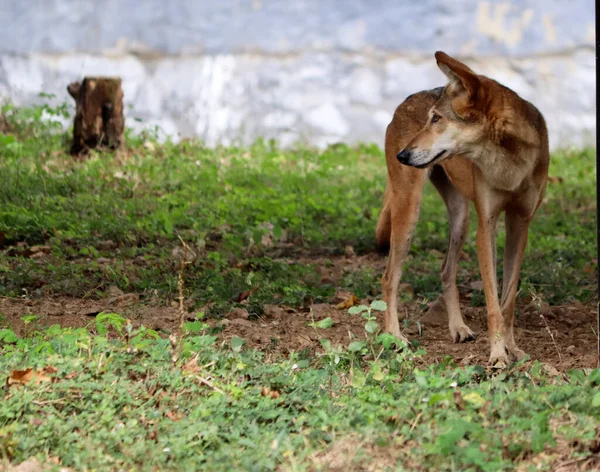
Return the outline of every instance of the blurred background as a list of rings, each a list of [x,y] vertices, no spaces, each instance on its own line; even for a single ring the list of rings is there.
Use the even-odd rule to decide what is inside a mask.
[[[432,55],[438,48],[467,62],[477,72],[492,76],[538,106],[547,118],[552,148],[595,146],[595,90],[594,3],[590,0],[515,0],[511,1],[451,0],[388,1],[384,0],[94,0],[0,0],[0,100],[20,105],[49,101],[39,93],[53,94],[52,102],[73,104],[65,86],[88,75],[122,76],[128,126],[137,129],[158,126],[162,135],[173,135],[174,140],[198,135],[210,145],[252,141],[257,137],[276,138],[284,147],[298,141],[322,146],[334,142],[372,141],[382,146],[386,127],[396,106],[410,93],[445,84],[445,78],[436,66]]]

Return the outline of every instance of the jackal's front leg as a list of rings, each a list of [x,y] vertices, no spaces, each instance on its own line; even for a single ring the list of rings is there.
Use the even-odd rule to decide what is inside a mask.
[[[490,352],[489,365],[500,368],[508,367],[508,359],[506,347],[505,330],[504,320],[501,311],[498,296],[497,282],[494,257],[495,235],[495,229],[498,215],[496,214],[479,214],[479,220],[477,234],[477,253],[486,301],[488,328],[488,333],[490,344]]]
[[[398,286],[401,278],[403,266],[410,247],[413,233],[419,216],[421,200],[421,193],[412,194],[404,194],[397,197],[391,210],[392,228],[390,246],[390,251],[385,272],[382,279],[383,297],[387,305],[385,315],[385,331],[392,334],[402,340],[407,341],[400,331],[397,303],[398,299]]]

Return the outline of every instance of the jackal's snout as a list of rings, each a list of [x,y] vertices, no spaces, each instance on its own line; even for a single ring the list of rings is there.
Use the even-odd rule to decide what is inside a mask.
[[[404,148],[396,156],[400,163],[407,165],[408,165],[411,159],[412,155],[411,151],[406,148]]]

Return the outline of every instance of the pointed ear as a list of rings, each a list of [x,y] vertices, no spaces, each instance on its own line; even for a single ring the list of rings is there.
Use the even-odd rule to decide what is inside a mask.
[[[438,66],[451,82],[462,85],[462,86],[471,96],[476,94],[480,84],[479,78],[469,67],[457,60],[449,56],[445,53],[441,51],[437,51],[435,54],[436,61]]]

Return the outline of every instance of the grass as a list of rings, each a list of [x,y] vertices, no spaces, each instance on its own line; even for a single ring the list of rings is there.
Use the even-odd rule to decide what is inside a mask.
[[[336,287],[324,286],[310,264],[290,264],[282,259],[305,255],[326,257],[342,253],[348,244],[359,254],[373,249],[375,224],[385,183],[385,166],[381,150],[373,145],[353,149],[339,144],[320,152],[303,148],[285,151],[272,142],[259,141],[249,148],[207,148],[199,142],[159,145],[148,137],[129,137],[129,151],[114,157],[95,154],[85,161],[75,161],[64,153],[67,135],[55,133],[30,110],[5,110],[13,132],[0,139],[0,228],[5,246],[25,245],[13,248],[0,263],[0,294],[8,296],[49,293],[77,296],[100,296],[112,284],[125,291],[152,294],[168,301],[177,295],[178,257],[174,257],[184,240],[197,256],[187,271],[186,295],[200,307],[212,300],[216,316],[231,307],[231,298],[249,285],[259,288],[254,298],[261,303],[276,301],[298,306],[307,297],[318,300],[331,295]],[[552,304],[567,302],[574,297],[584,302],[594,296],[596,271],[594,229],[594,150],[556,153],[552,157],[550,175],[563,181],[549,183],[547,199],[532,224],[521,284],[524,295],[533,290]],[[432,186],[428,186],[405,277],[419,295],[429,299],[440,293],[439,268],[446,246],[447,224],[444,207]],[[380,275],[367,270],[346,276],[346,283],[362,293],[377,293]],[[461,265],[459,283],[479,275],[474,247],[475,217],[473,210],[470,239],[464,251],[470,258]],[[50,254],[43,265],[30,258],[27,246],[48,245]],[[499,251],[503,248],[503,232],[500,224]]]
[[[47,297],[53,295],[101,299],[111,287],[139,294],[143,303],[172,303],[180,297],[178,281],[183,273],[183,293],[189,315],[206,310],[172,337],[129,324],[116,313],[101,314],[86,328],[39,327],[31,316],[25,320],[30,328],[19,336],[6,322],[0,333],[0,371],[14,383],[19,369],[40,369],[38,385],[5,385],[0,410],[0,454],[5,462],[17,463],[34,456],[46,464],[58,457],[63,465],[79,470],[264,470],[364,469],[455,470],[511,470],[516,466],[550,468],[566,461],[581,466],[599,451],[599,373],[577,370],[562,375],[537,362],[517,365],[507,372],[493,374],[480,367],[457,367],[451,361],[431,366],[378,332],[369,311],[363,313],[367,338],[338,349],[327,341],[327,321],[319,323],[323,352],[308,357],[293,353],[286,358],[249,349],[239,337],[220,343],[203,318],[220,317],[239,304],[235,297],[250,289],[249,314],[260,315],[265,303],[299,307],[329,300],[340,288],[374,300],[380,293],[379,273],[371,267],[357,267],[325,281],[318,269],[335,266],[334,260],[350,245],[358,255],[372,250],[386,173],[382,151],[376,146],[280,149],[275,142],[258,141],[252,146],[209,149],[198,141],[158,144],[151,135],[127,136],[128,150],[116,155],[93,154],[84,161],[65,155],[68,137],[51,120],[65,108],[21,109],[5,106],[0,146],[0,296]],[[521,295],[535,294],[551,305],[593,300],[596,286],[594,150],[556,152],[552,157],[547,198],[532,225],[521,283]],[[444,206],[429,185],[404,278],[421,301],[432,300],[440,292],[439,269],[448,238]],[[478,279],[473,223],[458,277],[461,285]],[[182,272],[183,246],[190,248],[188,264]],[[500,230],[499,255],[504,245]]]
[[[517,462],[551,464],[558,458],[584,462],[600,447],[597,427],[600,416],[599,372],[571,371],[567,376],[550,377],[538,362],[528,369],[518,366],[508,373],[491,376],[481,367],[456,368],[452,365],[420,366],[418,355],[399,353],[374,337],[365,350],[330,351],[307,361],[293,355],[286,359],[268,359],[260,352],[246,349],[239,338],[220,345],[197,324],[181,340],[157,339],[154,332],[131,330],[114,318],[103,325],[110,329],[91,336],[90,330],[51,328],[4,346],[0,366],[3,371],[26,365],[34,368],[53,367],[49,376],[57,380],[35,386],[6,388],[0,411],[0,450],[5,459],[17,462],[34,455],[47,462],[49,457],[60,457],[62,464],[81,470],[257,470],[306,470],[342,463],[340,470],[364,470],[371,463],[378,471],[398,463],[411,470],[511,470]],[[378,361],[369,358],[369,348],[377,349]]]

